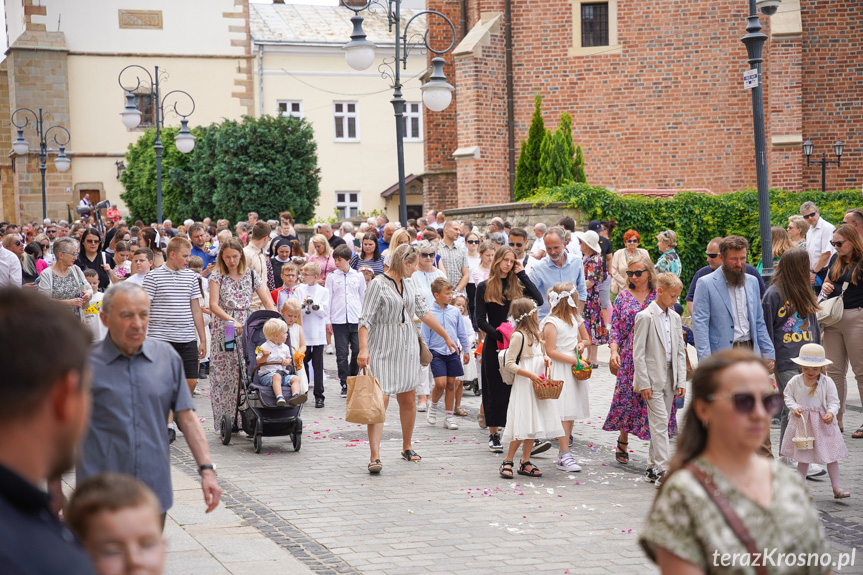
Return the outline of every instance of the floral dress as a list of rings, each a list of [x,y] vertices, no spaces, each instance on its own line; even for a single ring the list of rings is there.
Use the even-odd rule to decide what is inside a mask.
[[[682,264],[678,255],[674,249],[669,249],[668,251],[661,255],[656,264],[656,272],[661,273],[668,272],[672,273],[678,277],[680,277],[682,272]]]
[[[633,349],[632,345],[634,332],[635,316],[649,305],[656,297],[656,291],[651,292],[642,304],[627,290],[622,290],[615,300],[612,312],[610,342],[617,343],[621,363],[617,376],[616,385],[609,413],[603,427],[604,431],[616,431],[635,434],[639,439],[650,440],[650,434],[646,404],[639,393],[633,389],[634,372]],[[676,403],[672,403],[668,427],[669,437],[677,433],[676,413]]]
[[[236,413],[239,379],[239,370],[246,367],[240,363],[238,351],[224,351],[226,321],[213,314],[211,328],[210,372],[209,377],[214,429],[218,430],[223,415],[228,414],[232,419]],[[214,284],[219,290],[219,306],[237,322],[244,324],[251,312],[252,295],[255,290],[262,285],[261,278],[256,274],[253,279],[251,269],[247,268],[245,273],[238,281],[223,275],[216,269],[210,276],[210,290],[214,289]],[[237,343],[243,338],[237,333]]]
[[[608,329],[602,316],[602,312],[599,288],[599,284],[606,280],[608,274],[603,267],[600,253],[584,257],[584,281],[594,281],[593,286],[587,290],[587,297],[584,308],[584,319],[587,330],[591,337],[591,345],[596,346],[608,343],[609,334]]]

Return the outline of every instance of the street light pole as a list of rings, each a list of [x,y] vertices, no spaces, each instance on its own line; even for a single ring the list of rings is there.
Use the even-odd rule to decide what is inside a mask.
[[[42,216],[43,220],[47,218],[46,180],[46,163],[50,152],[58,151],[58,155],[55,159],[55,166],[59,172],[67,172],[71,163],[65,152],[65,147],[70,142],[71,136],[69,130],[57,124],[44,130],[43,109],[39,108],[38,113],[28,108],[19,108],[12,113],[11,122],[18,130],[16,139],[13,143],[13,150],[16,155],[24,156],[31,152],[29,144],[22,134],[24,130],[32,121],[39,140],[39,149],[32,152],[37,152],[40,162],[42,205]],[[51,131],[55,132],[52,137],[54,143],[58,145],[57,150],[48,147],[48,138]]]
[[[176,100],[166,110],[171,111],[182,118],[180,131],[175,137],[175,143],[180,153],[189,153],[194,149],[195,138],[189,130],[187,117],[194,113],[195,103],[193,99],[187,92],[180,90],[173,90],[162,97],[159,84],[160,80],[159,66],[155,66],[155,74],[151,75],[148,70],[139,65],[130,65],[123,69],[118,76],[118,82],[126,93],[126,105],[121,115],[124,125],[131,130],[140,124],[142,114],[135,104],[135,96],[149,96],[154,109],[155,133],[154,149],[156,157],[157,187],[157,221],[160,225],[163,221],[162,212],[162,158],[164,147],[161,140],[161,131],[164,126],[164,119],[166,111],[165,104],[169,97],[174,94],[186,97],[191,104],[191,109],[186,115],[178,112]],[[140,71],[135,74],[136,85],[130,89],[123,85],[123,74],[129,69],[136,69]],[[141,70],[146,75],[145,80],[149,84],[143,84],[146,91],[138,91],[142,86]]]
[[[821,167],[821,191],[826,193],[826,173],[828,165],[834,164],[838,167],[841,166],[841,157],[843,153],[844,144],[841,140],[837,140],[833,145],[837,160],[827,160],[826,153],[822,152],[822,157],[820,161]],[[803,151],[807,161],[807,167],[810,167],[810,158],[814,149],[814,145],[808,138],[803,145]]]
[[[407,228],[407,205],[405,181],[404,150],[404,113],[405,101],[403,97],[400,73],[400,66],[406,70],[408,57],[411,50],[416,47],[432,52],[435,56],[432,60],[433,71],[428,81],[422,87],[424,105],[433,111],[443,111],[451,103],[453,87],[446,80],[443,70],[444,59],[440,55],[447,53],[455,46],[456,38],[455,28],[451,20],[438,11],[430,10],[421,11],[413,15],[402,28],[401,21],[401,0],[368,0],[362,7],[355,7],[342,0],[341,4],[355,13],[351,20],[354,28],[351,37],[351,41],[343,47],[347,62],[354,70],[362,71],[371,66],[375,56],[375,45],[367,39],[362,27],[363,17],[358,14],[367,9],[373,4],[377,4],[386,10],[390,33],[395,27],[395,56],[391,63],[385,59],[379,68],[383,77],[392,79],[393,95],[392,102],[396,124],[396,137],[399,196],[400,201],[399,218],[403,228]],[[424,15],[436,16],[443,19],[451,28],[452,40],[445,50],[436,50],[428,44],[428,32],[408,39],[408,30],[415,19]]]

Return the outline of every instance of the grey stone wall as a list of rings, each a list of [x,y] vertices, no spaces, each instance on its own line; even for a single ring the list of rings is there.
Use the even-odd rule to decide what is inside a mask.
[[[569,207],[567,203],[559,202],[537,206],[527,203],[510,203],[445,210],[447,219],[468,220],[472,222],[475,228],[483,233],[487,231],[488,222],[495,217],[499,217],[511,223],[513,227],[521,227],[527,230],[530,241],[534,239],[533,228],[536,223],[544,223],[549,227],[556,224],[563,216],[571,216],[576,222],[576,228],[583,231],[587,228],[588,221],[583,213]]]

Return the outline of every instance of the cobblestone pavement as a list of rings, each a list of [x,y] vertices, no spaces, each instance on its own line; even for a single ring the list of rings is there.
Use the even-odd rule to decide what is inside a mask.
[[[224,447],[213,429],[206,381],[201,382],[196,402],[225,493],[223,499],[245,525],[255,527],[317,574],[358,573],[365,575],[431,573],[495,574],[516,569],[531,573],[615,573],[656,572],[635,541],[657,490],[643,479],[648,443],[630,438],[631,462],[625,467],[614,462],[613,449],[616,434],[601,430],[613,393],[614,381],[604,362],[591,379],[591,419],[575,423],[573,452],[584,469],[579,473],[563,473],[554,467],[555,448],[531,459],[545,472],[543,478],[503,480],[496,473],[502,456],[487,451],[488,434],[475,423],[480,399],[466,391],[463,402],[471,416],[459,419],[460,429],[452,432],[426,422],[424,413],[417,414],[414,449],[424,457],[421,463],[409,463],[400,459],[401,433],[395,401],[390,407],[382,445],[383,472],[377,477],[367,474],[368,450],[364,427],[344,422],[344,399],[338,398],[334,356],[325,356],[327,400],[323,410],[307,403],[302,414],[305,430],[301,452],[294,453],[289,438],[264,438],[263,452],[255,455],[251,440],[241,433]],[[863,441],[852,440],[849,435],[863,419],[859,406],[846,417],[845,437],[852,457],[842,462],[843,485],[853,493],[852,499],[835,502],[827,479],[808,482],[827,534],[837,550],[863,549],[860,479],[863,475]],[[197,478],[194,464],[181,438],[172,449],[174,470]],[[860,566],[842,573],[863,573]],[[855,390],[851,401],[860,406]]]

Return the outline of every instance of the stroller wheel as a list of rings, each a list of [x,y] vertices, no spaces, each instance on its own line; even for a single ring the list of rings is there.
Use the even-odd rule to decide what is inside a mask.
[[[262,449],[262,435],[260,434],[256,434],[254,438],[254,449],[255,453],[260,453]]]
[[[229,445],[231,438],[231,426],[230,415],[224,414],[220,422],[220,437],[223,445]]]
[[[478,380],[474,380],[472,386],[474,395],[477,396],[481,395],[481,390],[478,383]]]
[[[302,439],[302,432],[298,431],[291,434],[291,438],[293,446],[295,452],[297,452],[301,449]]]

